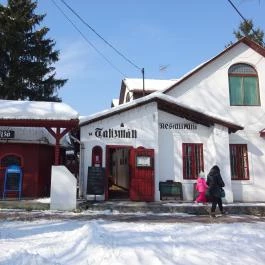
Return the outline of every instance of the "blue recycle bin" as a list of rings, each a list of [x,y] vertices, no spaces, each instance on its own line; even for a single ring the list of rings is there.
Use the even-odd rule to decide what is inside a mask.
[[[22,187],[22,170],[20,166],[15,165],[11,165],[6,168],[5,175],[4,184],[3,199],[5,198],[7,193],[10,192],[17,192],[18,194],[19,200],[21,199]]]

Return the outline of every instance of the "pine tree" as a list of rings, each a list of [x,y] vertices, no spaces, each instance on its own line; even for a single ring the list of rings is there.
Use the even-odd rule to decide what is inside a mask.
[[[260,28],[254,29],[253,21],[251,20],[246,20],[242,22],[241,22],[238,30],[233,32],[233,33],[237,39],[239,39],[245,36],[246,36],[254,41],[260,45],[264,47],[263,36],[264,38],[264,33]]]
[[[6,6],[0,5],[0,98],[5,99],[12,99],[44,101],[62,101],[58,96],[58,89],[64,85],[67,80],[55,78],[55,69],[52,65],[59,60],[59,51],[54,50],[55,42],[45,36],[49,30],[47,27],[40,27],[40,24],[46,15],[38,15],[34,13],[38,3],[34,0],[9,0]]]
[[[251,39],[263,47],[265,47],[263,39],[264,37],[264,31],[258,28],[254,29],[254,25],[252,20],[251,19],[249,20],[245,20],[240,23],[238,30],[234,30],[233,33],[237,40],[238,40],[245,36]],[[234,43],[230,41],[230,43],[225,46],[228,47]]]

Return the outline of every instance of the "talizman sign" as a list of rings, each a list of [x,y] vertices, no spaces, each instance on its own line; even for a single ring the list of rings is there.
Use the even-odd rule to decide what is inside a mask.
[[[94,135],[98,138],[137,138],[137,130],[133,129],[113,129],[111,128],[107,129],[99,128],[95,128]],[[89,136],[91,136],[94,134],[91,132],[89,132]]]

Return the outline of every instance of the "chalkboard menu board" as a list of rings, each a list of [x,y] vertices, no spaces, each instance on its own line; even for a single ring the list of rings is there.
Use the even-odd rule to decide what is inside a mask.
[[[104,194],[105,190],[106,182],[105,172],[105,168],[99,167],[88,167],[87,184],[87,194],[100,195]]]

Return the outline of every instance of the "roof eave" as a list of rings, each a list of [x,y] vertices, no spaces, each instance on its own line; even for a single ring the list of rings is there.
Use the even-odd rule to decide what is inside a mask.
[[[44,119],[0,119],[0,126],[4,126],[23,127],[49,127],[54,128],[52,127],[70,128],[77,127],[79,123],[79,119],[60,120]]]
[[[115,110],[90,119],[90,120],[82,122],[78,125],[81,127],[112,116],[132,109],[151,102],[156,101],[158,105],[158,109],[165,111],[174,115],[179,115],[177,116],[182,117],[197,123],[208,127],[212,126],[216,123],[224,126],[228,128],[229,133],[244,129],[244,127],[222,120],[185,107],[179,105],[175,103],[169,102],[164,99],[162,99],[158,96],[154,96],[145,100],[141,99],[138,103],[126,106],[124,104],[124,108]]]
[[[216,56],[204,63],[186,76],[185,76],[179,80],[176,84],[174,84],[162,92],[165,93],[166,93],[170,91],[175,87],[186,80],[193,75],[198,72],[206,66],[220,57],[236,46],[240,43],[243,43],[250,47],[258,53],[264,57],[265,57],[265,48],[257,44],[257,43],[246,37],[244,37],[242,38],[227,48]]]

